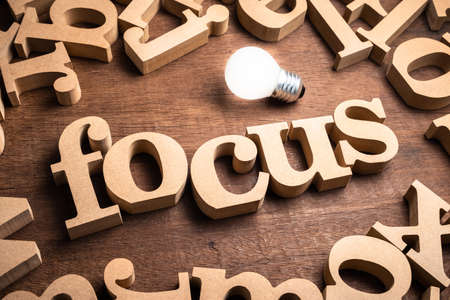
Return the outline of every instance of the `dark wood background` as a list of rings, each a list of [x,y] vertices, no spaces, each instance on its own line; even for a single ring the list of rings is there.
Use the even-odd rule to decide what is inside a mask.
[[[73,57],[73,64],[79,78],[82,91],[82,100],[71,108],[58,105],[54,92],[46,88],[26,93],[22,96],[23,106],[7,108],[7,120],[3,124],[6,136],[6,150],[0,158],[0,195],[28,198],[35,216],[35,221],[9,238],[13,239],[36,240],[42,254],[43,262],[41,266],[0,293],[0,298],[13,290],[24,289],[40,295],[51,282],[63,275],[73,273],[84,276],[91,282],[101,299],[108,299],[103,280],[104,267],[112,259],[122,257],[130,259],[135,265],[136,276],[135,291],[156,291],[172,289],[177,285],[177,272],[191,272],[194,266],[224,268],[230,276],[246,271],[254,271],[266,276],[274,286],[287,279],[297,277],[309,279],[323,289],[322,272],[332,245],[344,236],[365,234],[376,221],[397,226],[408,224],[408,208],[402,197],[412,182],[417,179],[443,198],[450,202],[450,170],[449,157],[437,142],[425,140],[423,135],[432,120],[450,112],[450,107],[428,112],[408,108],[385,79],[385,66],[379,66],[368,60],[338,72],[332,70],[334,55],[307,19],[300,28],[278,43],[266,43],[258,40],[245,31],[236,19],[235,5],[230,5],[230,28],[224,36],[211,38],[207,45],[148,75],[142,77],[125,54],[121,38],[113,46],[114,60],[109,64]],[[91,115],[102,117],[109,122],[114,142],[132,133],[147,131],[159,132],[173,137],[184,147],[189,161],[197,148],[207,140],[224,135],[245,133],[246,126],[264,124],[332,114],[338,104],[347,99],[368,99],[381,97],[387,116],[386,124],[397,134],[400,146],[399,153],[381,174],[370,176],[354,176],[346,188],[319,193],[313,187],[296,199],[282,199],[269,192],[262,207],[257,213],[216,221],[208,219],[196,206],[189,183],[182,199],[176,207],[138,215],[123,214],[124,225],[73,241],[68,240],[64,221],[76,215],[68,186],[55,187],[49,165],[59,161],[58,140],[65,126],[79,118]],[[226,87],[223,73],[227,58],[237,49],[249,45],[260,46],[269,51],[283,68],[297,72],[303,77],[307,90],[305,96],[300,102],[290,105],[279,105],[265,101],[247,102],[234,97]],[[161,178],[155,161],[147,155],[138,155],[131,165],[136,182],[144,189],[156,188]],[[222,181],[229,190],[243,192],[251,188],[256,181],[257,168],[248,175],[234,175],[228,157],[217,161],[217,168]],[[423,13],[392,45],[396,46],[407,39],[422,36],[438,39],[450,27],[447,23],[440,32],[430,32]],[[151,22],[151,38],[156,37],[179,25],[179,20],[161,11]],[[372,277],[356,272],[344,272],[345,278],[355,286],[370,291],[383,291],[381,284]],[[306,166],[298,144],[289,142],[286,147],[292,167],[300,169]],[[106,194],[103,178],[97,177],[93,179],[101,206],[112,205]],[[438,69],[426,68],[415,72],[414,77],[425,79],[440,75]],[[11,20],[4,0],[0,4],[2,30],[7,29]],[[425,288],[414,282],[405,299],[418,299]],[[450,275],[450,246],[444,248],[446,270]],[[400,1],[382,1],[388,12]],[[443,292],[443,298],[449,297],[448,290]],[[341,13],[344,7],[336,2]],[[352,27],[366,26],[359,22]]]

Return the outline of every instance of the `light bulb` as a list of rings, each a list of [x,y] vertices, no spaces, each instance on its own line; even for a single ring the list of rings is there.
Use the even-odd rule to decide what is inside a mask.
[[[245,47],[236,51],[229,59],[226,65],[225,72],[225,80],[228,87],[232,93],[241,98],[249,100],[254,100],[268,97],[272,97],[285,102],[294,102],[303,96],[305,89],[301,79],[297,74],[283,70],[269,53],[262,49],[257,47]]]

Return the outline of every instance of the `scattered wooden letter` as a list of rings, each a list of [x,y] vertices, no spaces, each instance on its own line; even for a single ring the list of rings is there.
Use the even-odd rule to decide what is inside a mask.
[[[189,9],[196,15],[199,16],[203,16],[204,14],[204,8],[201,4],[202,0],[161,0],[161,4],[164,9],[171,14],[180,18],[183,19],[185,18],[184,13],[183,15],[184,10]]]
[[[107,290],[113,299],[122,300],[148,300],[152,299],[157,300],[191,300],[189,277],[188,273],[178,273],[179,283],[179,288],[171,291],[155,292],[148,292],[148,293],[129,290],[135,280],[135,275],[133,263],[125,258],[117,258],[108,263],[104,272],[104,279]]]
[[[261,161],[262,169],[270,174],[270,185],[273,192],[282,197],[294,197],[301,194],[313,183],[319,191],[323,191],[340,187],[346,186],[350,179],[352,174],[350,168],[340,166],[337,161],[332,148],[328,135],[333,126],[333,120],[331,116],[320,117],[293,121],[288,134],[288,125],[286,122],[263,125],[259,126],[247,127],[247,131],[246,135],[250,138],[258,145]],[[307,170],[297,171],[290,166],[283,144],[289,136],[289,140],[295,140],[300,142],[309,168]]]
[[[0,197],[0,291],[10,284],[28,273],[39,266],[42,262],[40,252],[35,242],[29,241],[5,240],[3,239],[30,223],[34,218],[27,199],[23,198],[18,198]]]
[[[9,28],[6,32],[0,31],[0,71],[4,65],[8,65],[11,60],[13,56],[12,44],[20,25],[18,23],[14,22]],[[4,121],[6,117],[5,113],[5,109],[1,93],[0,94],[0,121]]]
[[[429,26],[431,30],[436,31],[440,30],[445,22],[450,22],[450,0],[431,0],[428,6],[427,13],[427,18]]]
[[[333,5],[330,0],[308,0],[308,15],[311,22],[336,55],[333,69],[339,70],[366,59],[369,55],[373,46],[371,42],[366,41],[364,42],[360,40],[349,25],[345,21]]]
[[[366,30],[362,28],[357,29],[357,34],[363,39],[372,42],[374,46],[370,54],[370,58],[376,63],[381,65],[384,61],[386,56],[392,48],[388,45],[396,38],[422,13],[426,6],[428,0],[403,0],[385,17],[374,27],[370,30]]]
[[[302,25],[303,24],[307,8],[306,0],[266,0],[262,1],[256,0],[238,0],[236,7],[237,15],[240,23],[246,30],[259,39],[266,41],[279,41]],[[279,13],[275,11],[282,7],[286,2],[292,10],[287,13]]]
[[[441,108],[450,104],[450,47],[438,41],[427,38],[414,38],[400,44],[394,52],[392,62],[387,71],[387,78],[391,84],[406,104],[412,107],[424,110],[432,110]],[[435,66],[440,68],[446,73],[438,77],[428,80],[417,80],[410,76],[410,72],[425,66]]]
[[[9,28],[6,32],[0,31],[0,67],[1,69],[1,65],[9,63],[13,57],[13,52],[12,45],[15,37],[20,26],[19,23],[13,22]]]
[[[56,280],[47,288],[43,294],[39,297],[32,293],[27,291],[16,291],[9,294],[4,297],[3,300],[54,300],[58,299],[77,300],[96,300],[97,297],[93,288],[89,281],[83,277],[78,275],[71,274],[60,277]]]
[[[122,4],[126,4],[127,6],[122,12],[119,16],[118,21],[119,28],[121,32],[125,32],[128,29],[132,27],[138,27],[145,31],[145,38],[149,37],[148,36],[148,25],[158,11],[160,7],[160,0],[115,0]]]
[[[430,286],[422,296],[421,300],[440,300],[440,290],[439,288],[434,286]]]
[[[228,10],[225,6],[219,5],[211,5],[203,17],[198,17],[189,9],[183,11],[184,17],[184,24],[147,43],[144,40],[145,36],[144,32],[141,28],[135,27],[128,29],[124,35],[125,52],[142,74],[146,74],[159,68],[194,50],[207,43],[209,35],[222,35],[227,31],[229,14]]]
[[[284,299],[288,299],[322,300],[323,298],[321,293],[317,286],[308,280],[295,278],[286,281],[275,287],[263,276],[257,273],[251,272],[245,272],[229,278],[225,278],[226,270],[220,269],[202,268],[194,267],[192,276],[195,283],[201,286],[200,293],[200,300],[222,300],[227,299],[232,296],[239,296],[244,299],[253,300],[275,300]]]
[[[70,238],[74,239],[115,226],[123,224],[118,204],[105,208],[100,208],[91,180],[90,175],[101,172],[103,156],[110,149],[112,142],[109,126],[107,122],[101,118],[92,116],[79,119],[73,122],[66,127],[61,135],[59,142],[59,150],[61,158],[61,162],[51,165],[54,180],[57,185],[69,184],[78,215],[72,219],[66,220],[66,225]],[[80,141],[87,135],[92,153],[86,154],[82,153]]]
[[[16,21],[21,21],[27,7],[34,7],[36,10],[39,16],[43,16],[47,17],[49,12],[50,7],[55,0],[7,0],[8,3],[12,13]]]
[[[237,135],[230,135],[211,139],[198,148],[193,157],[191,163],[191,178],[193,193],[198,206],[205,214],[214,219],[219,219],[254,212],[256,212],[262,204],[267,190],[269,179],[269,174],[264,172],[259,172],[257,183],[249,192],[242,194],[235,194],[228,191],[224,188],[220,182],[215,169],[214,161],[218,158],[224,156],[233,156],[233,169],[238,173],[243,174],[249,172],[254,166],[257,154],[257,149],[254,143],[249,139],[245,137]]]
[[[22,228],[26,225],[32,222],[34,219],[32,211],[27,199],[25,198],[0,197],[0,239],[7,237]]]
[[[328,263],[325,267],[324,274],[324,278],[327,285],[323,292],[324,300],[358,299],[371,300],[401,300],[404,295],[408,292],[412,280],[411,271],[408,261],[401,251],[384,241],[376,238],[365,236],[347,236],[338,241],[331,250],[329,256]],[[343,269],[347,269],[363,271],[377,277],[384,285],[387,290],[382,293],[370,293],[361,291],[350,286],[342,279],[338,271]]]
[[[441,287],[448,287],[450,284],[450,280],[447,276],[444,269],[442,249],[441,242],[446,243],[450,242],[450,224],[441,225],[441,211],[448,212],[450,209],[450,205],[445,201],[435,194],[424,185],[416,180],[412,184],[404,197],[408,202],[410,213],[409,212],[411,226],[401,227],[392,227],[386,226],[378,222],[373,225],[368,234],[388,241],[405,253],[410,262],[415,279],[426,285],[431,285]]]
[[[12,48],[12,44],[19,27],[18,23],[14,22],[9,28],[6,32],[0,31],[0,72],[3,66],[9,64],[9,63],[13,56]],[[0,156],[3,152],[5,147],[5,136],[3,127],[0,123]],[[0,94],[0,121],[4,121],[6,117],[5,107],[4,104],[1,93]]]
[[[10,101],[13,106],[21,105],[20,95],[24,92],[46,86],[53,85],[58,101],[61,105],[72,105],[78,102],[81,97],[81,91],[77,75],[70,66],[71,62],[63,43],[59,42],[55,44],[55,51],[47,54],[10,64],[2,64],[1,71],[7,93]]]
[[[28,57],[31,51],[47,52],[51,50],[54,42],[59,41],[63,42],[70,56],[77,56],[95,59],[106,62],[112,61],[111,45],[118,39],[117,10],[113,3],[107,0],[55,0],[50,9],[50,18],[53,24],[40,23],[35,9],[30,7],[26,9],[20,28],[15,41],[15,47],[20,57]],[[100,26],[95,28],[83,28],[72,26],[82,22],[94,24]]]
[[[441,42],[450,47],[450,32],[445,32],[447,33],[444,33],[441,39]]]
[[[14,22],[9,28],[6,32],[0,31],[0,72],[3,65],[8,65],[13,56],[12,47],[13,41],[20,25],[18,23]],[[0,156],[3,152],[5,147],[5,136],[3,127],[0,123]],[[5,107],[4,104],[1,93],[0,94],[0,121],[4,121],[6,117]]]
[[[348,4],[346,7],[344,14],[344,18],[349,24],[360,18],[367,22],[370,26],[374,26],[385,17],[387,13],[379,1],[380,0],[340,0],[343,2]]]
[[[163,208],[174,206],[177,204],[184,191],[188,174],[188,164],[185,152],[179,143],[170,137],[162,134],[149,132],[143,132],[130,135],[116,142],[108,152],[105,157],[103,167],[103,173],[108,193],[111,199],[116,203],[124,210],[130,213],[141,213]],[[137,186],[132,176],[130,166],[131,160],[135,154],[145,153],[151,155],[157,162],[161,171],[162,179],[161,185],[155,190],[151,191],[144,191]]]
[[[398,151],[399,146],[397,138],[393,131],[387,126],[382,124],[386,117],[380,98],[374,98],[371,102],[360,100],[350,100],[340,103],[334,112],[334,119],[335,125],[331,135],[332,138],[337,145],[335,150],[336,156],[340,164],[344,166],[350,166],[353,172],[360,174],[371,174],[381,172],[384,168],[386,164],[394,158]]]
[[[441,144],[449,155],[450,155],[450,114],[448,114],[444,116],[434,120],[433,121],[425,134],[426,139],[437,139]]]

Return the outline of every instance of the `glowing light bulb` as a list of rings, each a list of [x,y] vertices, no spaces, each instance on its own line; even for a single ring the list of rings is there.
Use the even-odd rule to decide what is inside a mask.
[[[228,87],[235,95],[241,98],[249,100],[254,100],[269,97],[273,97],[285,102],[292,102],[297,100],[303,96],[305,89],[301,79],[297,74],[283,70],[268,52],[258,47],[245,47],[236,51],[229,59],[226,65],[225,72],[225,80]]]

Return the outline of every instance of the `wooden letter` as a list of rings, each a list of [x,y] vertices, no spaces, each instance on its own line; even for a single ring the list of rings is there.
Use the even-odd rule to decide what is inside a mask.
[[[247,127],[247,136],[253,140],[258,146],[260,154],[262,169],[270,174],[270,183],[272,191],[282,197],[294,197],[301,194],[313,183],[319,191],[323,191],[345,186],[349,181],[352,174],[350,168],[340,166],[336,160],[328,137],[333,125],[333,120],[331,116],[330,116],[293,121],[289,133],[289,140],[296,140],[300,142],[309,168],[307,170],[297,171],[290,166],[283,144],[288,139],[288,124],[284,122],[251,127]]]
[[[6,64],[7,66],[13,57],[12,44],[20,25],[14,22],[9,28],[6,32],[0,31],[0,71]],[[4,121],[6,116],[5,113],[5,109],[1,94],[0,92],[0,121]]]
[[[440,290],[438,287],[430,286],[422,296],[421,300],[440,300]]]
[[[39,266],[42,262],[40,252],[35,242],[28,241],[6,240],[3,239],[22,228],[34,219],[32,212],[27,199],[23,198],[18,198],[0,197],[0,291],[10,284],[28,273]]]
[[[138,27],[144,30],[144,35],[141,40],[147,40],[149,32],[149,23],[157,13],[161,6],[168,12],[173,15],[184,19],[183,11],[190,8],[197,16],[201,16],[204,14],[202,5],[192,0],[116,0],[116,2],[127,5],[127,6],[122,12],[119,17],[119,28],[122,33],[132,27]],[[200,2],[202,1],[196,0]]]
[[[444,33],[441,39],[441,42],[450,47],[450,32],[445,32],[447,33]]]
[[[20,21],[22,18],[24,14],[27,7],[34,7],[36,10],[39,16],[48,16],[49,10],[52,4],[55,0],[7,0],[14,17],[16,21]]]
[[[203,17],[197,17],[190,9],[183,11],[184,19],[184,24],[151,41],[144,43],[144,32],[141,28],[135,27],[129,29],[125,32],[124,37],[125,50],[128,56],[133,62],[142,74],[146,74],[159,68],[194,50],[207,43],[209,35],[222,35],[227,31],[228,25],[229,11],[225,6],[219,5],[211,5]]]
[[[405,253],[409,260],[412,268],[415,279],[426,285],[432,285],[442,287],[446,287],[450,285],[450,280],[447,276],[444,270],[441,241],[447,244],[450,240],[450,225],[441,225],[441,211],[449,212],[450,208],[450,204],[443,200],[416,179],[412,184],[404,197],[408,201],[410,213],[410,222],[411,226],[403,227],[392,227],[386,226],[378,222],[374,224],[368,234],[388,241]],[[407,246],[417,246],[417,252],[413,247],[409,248]]]
[[[96,59],[101,61],[108,62],[112,61],[111,44],[115,42],[118,37],[117,11],[113,3],[107,0],[56,0],[50,8],[50,18],[53,24],[39,23],[35,8],[27,8],[15,41],[15,47],[20,57],[28,57],[31,51],[48,52],[52,47],[54,41],[63,41],[69,55]],[[94,24],[100,26],[95,28],[83,28],[72,26],[83,22]]]
[[[13,42],[20,25],[14,21],[6,32],[0,31],[0,67],[1,69],[1,65],[9,63],[13,57],[13,51],[11,45],[12,47]]]
[[[186,156],[182,147],[173,139],[163,134],[147,132],[143,132],[128,136],[116,142],[108,152],[105,157],[103,167],[103,173],[108,193],[111,199],[116,203],[124,210],[130,213],[141,213],[163,208],[175,206],[183,194],[188,174],[188,165]],[[135,154],[146,153],[154,157],[158,163],[162,177],[162,183],[155,191],[145,191],[141,189],[135,184],[130,168],[131,160]]]
[[[57,185],[66,183],[69,184],[78,215],[72,219],[66,220],[66,225],[70,238],[74,239],[115,226],[122,224],[122,220],[118,205],[114,205],[106,208],[100,208],[90,177],[91,174],[95,174],[101,171],[103,158],[101,154],[105,154],[110,148],[112,143],[109,126],[106,121],[98,117],[86,117],[75,121],[66,127],[61,136],[59,142],[59,150],[61,158],[61,162],[51,165],[54,180]],[[80,142],[86,134],[89,140],[89,144],[93,153],[83,154],[81,149]]]
[[[7,295],[3,300],[54,300],[58,299],[77,300],[96,300],[97,297],[93,288],[89,281],[83,277],[78,275],[70,274],[59,278],[52,283],[44,292],[41,297],[38,297],[34,294],[30,292],[26,291],[19,291],[13,292]]]
[[[233,156],[233,169],[238,173],[243,174],[249,172],[254,166],[257,154],[257,149],[254,143],[249,139],[245,137],[237,135],[230,135],[211,139],[198,148],[193,157],[191,163],[191,178],[194,197],[199,207],[205,214],[214,219],[219,219],[254,212],[256,212],[262,204],[267,190],[269,179],[269,174],[264,172],[259,172],[258,180],[253,189],[246,193],[242,194],[235,194],[228,191],[224,188],[220,182],[215,169],[214,161],[218,158],[224,156]]]
[[[372,300],[401,300],[409,289],[411,282],[411,269],[406,258],[403,253],[387,242],[372,237],[364,236],[348,236],[340,240],[334,245],[329,254],[329,259],[324,271],[324,278],[327,285],[323,292],[325,300],[357,299]],[[351,287],[344,282],[339,273],[343,269],[347,269],[363,271],[377,277],[384,285],[387,291],[380,293],[367,293]]]
[[[0,31],[0,72],[4,65],[8,65],[13,56],[12,47],[11,47],[14,39],[19,27],[19,24],[14,22],[9,28],[6,32]],[[5,139],[4,130],[2,125],[0,125],[0,156],[3,152],[5,147]],[[4,104],[1,93],[0,94],[0,121],[5,121],[6,115]]]
[[[19,27],[19,23],[12,23],[8,30],[4,32],[0,30],[0,72],[3,65],[7,65],[13,56],[12,47],[12,43]],[[2,125],[0,125],[0,156],[5,149],[5,132]],[[5,106],[0,92],[0,121],[4,121],[6,117]]]
[[[171,291],[155,292],[150,292],[146,293],[129,290],[135,280],[135,274],[132,262],[124,258],[117,258],[108,263],[104,272],[104,279],[107,290],[113,299],[122,300],[191,300],[189,277],[188,273],[178,273],[179,283],[179,288]]]
[[[362,28],[357,29],[357,34],[363,39],[372,42],[374,46],[370,54],[370,58],[375,62],[380,65],[383,63],[386,56],[392,48],[388,45],[395,39],[422,13],[426,6],[428,0],[402,0],[393,10],[374,27],[370,30],[366,30]]]
[[[394,158],[398,151],[399,147],[397,137],[390,128],[382,124],[386,117],[382,104],[379,98],[374,98],[371,102],[360,100],[349,100],[339,104],[335,111],[334,116],[335,126],[331,135],[332,138],[337,145],[335,150],[336,156],[340,164],[344,166],[351,166],[353,172],[360,174],[371,174],[381,172],[387,163]]]
[[[237,14],[239,21],[244,28],[256,37],[265,41],[279,41],[302,25],[303,24],[307,8],[306,0],[266,0],[262,1],[256,0],[239,0],[236,7]],[[279,13],[275,11],[285,4],[286,1],[292,10],[287,13]]]
[[[125,1],[121,0],[115,0],[118,2],[123,4],[127,4],[127,6],[122,12],[119,16],[118,21],[120,31],[123,32],[132,27],[138,27],[145,31],[145,37],[148,37],[148,25],[158,11],[160,7],[160,0],[129,0]]]
[[[25,198],[0,197],[0,239],[7,237],[22,228],[26,225],[32,222],[34,219],[32,211],[27,199]]]
[[[370,25],[374,26],[385,17],[387,13],[379,1],[380,0],[341,0],[345,3],[349,3],[346,7],[344,14],[344,18],[349,24],[360,18],[362,19]]]
[[[445,22],[450,22],[450,0],[431,0],[428,7],[427,12],[427,18],[430,29],[436,31],[440,30]]]
[[[1,70],[7,93],[10,101],[13,106],[21,105],[20,95],[25,92],[31,90],[52,85],[56,93],[58,102],[62,105],[72,105],[78,102],[81,97],[81,91],[77,75],[70,66],[71,62],[63,43],[56,43],[54,52],[14,63],[2,65]]]
[[[257,273],[251,272],[245,272],[230,278],[225,278],[226,271],[222,269],[215,269],[194,267],[192,276],[195,282],[201,286],[200,293],[200,300],[222,300],[227,299],[231,296],[239,296],[244,299],[253,300],[278,300],[285,296],[290,295],[289,299],[322,300],[322,295],[316,285],[309,281],[304,279],[290,279],[275,287],[263,276]]]
[[[185,18],[184,13],[183,15],[184,10],[189,9],[196,15],[199,16],[203,16],[204,14],[204,9],[201,3],[204,0],[161,0],[162,7],[168,12],[173,15],[183,19]]]
[[[345,21],[333,5],[330,0],[308,0],[308,14],[311,22],[325,40],[336,56],[333,68],[339,70],[366,59],[369,55],[373,46],[371,42],[364,42],[360,40],[349,25]]]
[[[427,110],[432,110],[441,108],[450,104],[450,47],[438,41],[427,38],[415,38],[402,43],[397,47],[393,54],[392,63],[389,67],[386,75],[388,80],[407,105],[420,109]],[[435,66],[440,68],[446,73],[438,77],[428,80],[416,80],[408,73],[425,66]]]
[[[428,139],[437,139],[442,145],[448,154],[450,155],[450,114],[448,114],[444,116],[434,120],[433,121],[424,136]]]

